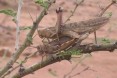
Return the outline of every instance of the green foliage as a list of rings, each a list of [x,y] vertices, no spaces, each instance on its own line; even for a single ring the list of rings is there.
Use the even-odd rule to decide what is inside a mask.
[[[109,19],[112,15],[112,12],[108,12],[104,14],[105,17],[109,17]]]
[[[102,38],[102,43],[107,44],[111,43],[109,39],[105,38]]]
[[[79,50],[71,50],[62,52],[61,51],[61,55],[81,55],[81,52],[83,51]]]
[[[108,14],[110,18],[112,16],[112,12],[110,12]]]
[[[24,27],[20,27],[20,30],[29,30],[33,27],[31,26],[27,26],[29,27],[25,26]]]
[[[35,4],[36,3],[43,7],[47,9],[48,5],[48,2],[44,0],[35,0]]]
[[[67,52],[72,54],[70,55],[80,55],[82,51],[80,50],[70,50]]]
[[[98,38],[98,43],[105,45],[112,44],[110,43],[115,43],[117,41],[113,39],[103,38]]]
[[[2,9],[4,10],[0,10],[0,13],[3,13],[10,16],[15,17],[16,16],[16,12],[14,10],[10,9]]]
[[[15,23],[16,21],[16,19],[15,18],[17,13],[13,10],[11,9],[2,9],[4,10],[0,10],[0,13],[2,13],[13,17],[12,21],[13,20]]]

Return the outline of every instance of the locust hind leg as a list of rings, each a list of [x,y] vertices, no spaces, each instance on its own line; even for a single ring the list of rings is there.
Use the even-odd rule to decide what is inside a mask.
[[[97,42],[97,38],[96,31],[94,33],[95,40],[95,44],[99,44]]]

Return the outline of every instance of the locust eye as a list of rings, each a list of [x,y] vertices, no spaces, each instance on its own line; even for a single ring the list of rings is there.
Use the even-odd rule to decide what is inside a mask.
[[[39,35],[40,38],[43,38],[43,36]]]

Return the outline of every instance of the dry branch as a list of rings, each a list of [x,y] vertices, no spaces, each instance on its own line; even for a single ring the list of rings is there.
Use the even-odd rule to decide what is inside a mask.
[[[71,17],[72,17],[76,10],[78,6],[82,4],[84,1],[84,0],[80,1],[79,3],[77,2],[76,1],[76,5],[70,16],[68,17],[64,23],[64,24],[68,21],[69,21]]]
[[[32,28],[28,34],[27,37],[24,42],[22,46],[20,47],[19,48],[12,56],[8,62],[3,68],[3,69],[0,70],[0,77],[11,68],[12,68],[13,65],[19,57],[20,55],[25,49],[27,47],[32,43],[29,38],[32,38],[33,35],[38,26],[38,25],[42,19],[45,15],[45,13],[49,8],[51,5],[55,0],[51,0],[51,1],[46,9],[43,10],[36,20],[33,24]]]
[[[116,0],[112,0],[112,2],[107,6],[99,13],[98,17],[101,17],[112,5],[116,3]],[[97,40],[96,31],[94,32],[95,42],[97,45]]]
[[[49,65],[54,63],[57,62],[61,61],[62,60],[70,60],[71,56],[71,54],[70,56],[68,52],[68,55],[64,54],[66,55],[62,55],[58,53],[59,54],[52,56],[54,57],[50,57],[45,60],[41,62],[39,62],[30,67],[29,67],[26,69],[21,73],[17,72],[12,78],[20,78],[24,76],[32,73],[37,70]],[[117,41],[116,43],[105,45],[99,45],[91,44],[81,45],[77,46],[77,45],[72,48],[73,49],[79,50],[83,52],[80,53],[89,53],[99,51],[110,51],[111,52],[115,50],[113,49],[117,49]]]
[[[41,62],[39,62],[35,64],[30,67],[29,67],[22,72],[21,73],[17,72],[12,78],[20,78],[28,74],[30,74],[37,70],[42,68],[48,65],[52,64],[56,62],[58,62],[62,60],[66,60],[64,59],[68,60],[70,60],[70,55],[65,55],[63,59],[63,56],[61,55],[58,55],[54,56],[54,58],[52,57],[50,57],[45,60]]]
[[[20,67],[20,65],[26,63],[28,59],[32,57],[39,52],[37,52],[37,51],[33,53],[28,56],[26,56],[22,62],[21,63],[21,64],[18,63],[18,65],[14,67],[10,70],[8,70],[4,75],[3,74],[1,78],[5,78],[5,76],[7,76],[19,67]]]
[[[105,45],[101,45],[97,44],[99,45],[93,44],[89,44],[77,46],[77,45],[72,48],[73,49],[79,50],[83,52],[81,53],[89,53],[97,51],[106,51],[113,52],[116,48],[117,50],[117,42],[113,43],[112,43]]]
[[[20,33],[20,26],[19,26],[21,14],[21,10],[23,2],[23,0],[19,0],[18,3],[18,8],[16,20],[16,37],[15,46],[15,50],[18,50],[19,46]]]
[[[63,54],[63,56],[61,53],[57,53],[56,55],[55,53],[53,57],[50,57],[41,62],[39,62],[35,64],[34,65],[27,68],[22,72],[18,72],[11,78],[20,78],[24,76],[32,73],[37,70],[49,65],[62,60],[70,60],[71,56],[72,55],[68,53],[68,55],[64,54],[66,55]],[[117,42],[115,43],[105,45],[101,45],[97,44],[99,45],[93,44],[79,45],[75,45],[71,48],[68,50],[80,50],[82,54],[83,53],[89,53],[99,51],[106,51],[113,52],[116,48],[117,50]],[[61,44],[69,40],[71,39],[68,37],[64,37],[66,38],[62,37],[60,40],[59,38],[60,44]],[[57,45],[59,44],[55,41],[57,40],[50,42],[50,45]],[[53,51],[55,50],[50,50]],[[53,53],[52,51],[51,53]],[[47,49],[47,46],[46,47]]]
[[[42,19],[45,15],[45,13],[51,5],[50,3],[48,7],[48,8],[43,10],[39,16],[33,24],[32,28],[28,34],[27,37],[24,42],[22,46],[14,53],[9,61],[6,65],[1,71],[0,69],[0,78],[2,75],[3,77],[5,73],[11,68],[12,68],[13,64],[16,62],[20,55],[25,49],[27,47],[32,43],[29,38],[32,38],[33,35],[38,26],[38,25]],[[62,60],[70,60],[71,56],[71,53],[70,56],[68,52],[68,55],[62,55],[58,53],[59,54],[55,54],[55,56],[51,57],[50,57],[47,59],[41,62],[39,62],[35,64],[34,65],[27,68],[23,71],[22,72],[18,72],[11,78],[20,78],[28,74],[30,74],[37,70],[42,68],[46,66]],[[117,41],[116,43],[105,45],[96,45],[92,44],[80,45],[75,45],[74,47],[70,48],[70,50],[73,49],[83,51],[80,53],[89,53],[99,51],[109,51],[111,52],[115,50],[113,49],[117,49]],[[71,40],[69,37],[64,40],[64,36],[62,41],[62,39],[60,39],[62,45],[62,42],[63,44],[65,40],[66,41]],[[57,43],[54,41],[49,44],[54,45],[59,44]],[[56,0],[52,0],[52,2],[54,1]]]

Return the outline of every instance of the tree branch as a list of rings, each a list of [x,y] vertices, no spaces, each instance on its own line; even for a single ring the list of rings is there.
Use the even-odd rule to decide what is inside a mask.
[[[84,1],[85,0],[82,0],[82,1],[78,3],[79,2],[77,2],[75,7],[71,14],[66,20],[64,23],[64,24],[68,21],[69,21],[71,17],[72,17],[76,10],[78,6],[82,4]]]
[[[20,65],[26,63],[28,59],[32,57],[39,52],[37,51],[33,53],[28,56],[26,56],[22,62],[21,63],[21,64],[18,63],[18,65],[10,70],[8,70],[4,75],[3,74],[1,78],[5,78],[5,76],[7,76],[11,73],[16,69],[19,67],[20,67]]]
[[[45,16],[45,12],[48,10],[51,5],[55,0],[51,0],[51,2],[49,3],[47,8],[45,9],[43,9],[43,10],[36,20],[33,24],[32,28],[28,34],[27,37],[24,42],[22,46],[20,47],[19,48],[12,56],[8,62],[3,68],[3,69],[0,70],[0,77],[11,68],[12,68],[13,65],[19,57],[20,55],[25,49],[27,47],[32,43],[30,39],[31,38],[32,40],[32,37],[35,31],[38,26],[38,25],[44,16]]]
[[[77,46],[77,45],[72,48],[73,49],[79,50],[83,52],[81,53],[89,53],[97,51],[106,51],[113,52],[116,48],[117,50],[117,42],[113,43],[105,45],[101,45],[97,44],[99,45],[95,44],[89,44]]]
[[[63,53],[63,55],[60,53],[57,54],[52,57],[50,57],[45,60],[41,62],[39,62],[35,64],[34,65],[29,67],[26,69],[21,73],[17,72],[12,78],[20,78],[28,74],[30,74],[37,70],[49,65],[62,60],[70,60],[71,56],[70,53],[64,55]],[[77,46],[77,45],[70,49],[70,50],[72,49],[75,50],[73,49],[77,50],[80,50],[82,54],[83,53],[89,53],[99,51],[110,51],[111,52],[115,50],[113,49],[117,49],[117,42],[115,43],[114,43],[106,45],[99,45],[91,44],[81,45]]]
[[[112,0],[112,2],[107,6],[99,13],[98,17],[101,17],[105,12],[106,11],[114,4],[116,3],[116,0]],[[96,30],[94,33],[95,42],[97,45],[97,39]]]
[[[114,4],[117,2],[114,0],[112,0],[112,2],[102,10],[102,12],[98,15],[99,17],[103,15],[105,12],[106,11]]]
[[[22,73],[18,72],[11,78],[20,78],[28,74],[30,74],[37,70],[42,68],[48,65],[52,64],[56,62],[58,62],[62,60],[70,60],[71,56],[72,55],[63,55],[65,56],[59,55],[55,55],[55,56],[47,58],[47,59],[41,62],[39,62],[29,67],[22,72],[20,72]]]
[[[15,46],[15,50],[18,50],[19,46],[19,42],[20,30],[20,25],[19,27],[20,20],[21,10],[23,2],[23,0],[19,0],[18,4],[18,8],[16,20],[16,39]]]

